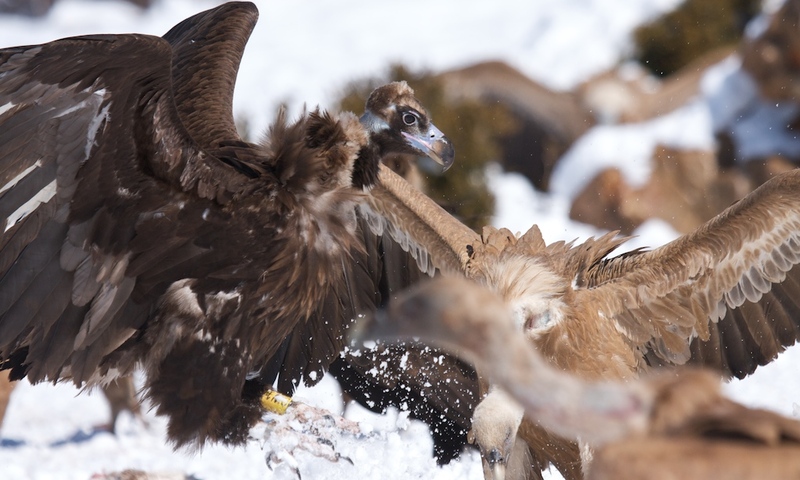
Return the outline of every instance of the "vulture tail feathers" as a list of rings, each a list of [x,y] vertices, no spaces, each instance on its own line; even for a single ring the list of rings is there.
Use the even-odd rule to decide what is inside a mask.
[[[195,338],[184,338],[177,341],[173,347],[159,363],[147,367],[147,381],[145,388],[157,406],[157,414],[169,416],[168,435],[178,448],[191,443],[201,448],[206,440],[221,441],[227,444],[240,444],[246,441],[250,426],[261,416],[262,410],[257,402],[243,402],[242,393],[245,384],[246,366],[241,364],[242,352],[236,341],[225,342]],[[186,365],[184,359],[192,359],[191,365]]]

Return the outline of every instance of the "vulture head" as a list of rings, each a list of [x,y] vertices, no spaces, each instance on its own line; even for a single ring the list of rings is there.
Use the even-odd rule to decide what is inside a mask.
[[[377,88],[370,94],[366,103],[365,113],[360,118],[361,123],[369,133],[371,143],[379,159],[391,153],[405,153],[428,157],[440,164],[446,171],[454,162],[454,149],[450,141],[431,121],[426,109],[415,97],[413,91],[405,81],[391,83]]]
[[[520,460],[525,457],[523,451],[515,452],[521,449],[522,443],[516,441],[517,429],[524,413],[522,407],[516,409],[508,408],[509,404],[513,405],[517,403],[512,399],[501,389],[492,388],[488,395],[476,406],[471,429],[468,435],[468,441],[478,447],[481,456],[484,470],[484,479],[503,479],[509,469],[509,459]]]

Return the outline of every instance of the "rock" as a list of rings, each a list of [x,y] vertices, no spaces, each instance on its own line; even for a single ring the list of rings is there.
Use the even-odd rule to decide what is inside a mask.
[[[447,94],[455,98],[465,98],[487,102],[499,102],[507,106],[519,127],[516,131],[499,139],[502,152],[501,162],[506,170],[518,172],[528,177],[538,189],[547,190],[550,176],[557,161],[579,137],[595,124],[595,120],[576,95],[571,93],[554,91],[532,80],[514,68],[502,62],[495,61],[481,63],[465,68],[444,73],[437,77],[444,83]]]
[[[570,213],[570,218],[602,228],[629,234],[646,220],[650,218],[659,218],[671,224],[678,232],[687,233],[751,191],[755,186],[739,169],[720,170],[713,152],[697,150],[679,150],[659,145],[652,160],[653,171],[647,183],[639,188],[630,187],[617,169],[608,169],[602,172],[590,182],[574,200]]]
[[[755,38],[745,42],[742,47],[742,57],[743,67],[754,79],[758,85],[761,95],[768,99],[776,101],[790,100],[796,102],[800,101],[800,25],[800,0],[786,0],[782,7],[772,16],[766,29]]]

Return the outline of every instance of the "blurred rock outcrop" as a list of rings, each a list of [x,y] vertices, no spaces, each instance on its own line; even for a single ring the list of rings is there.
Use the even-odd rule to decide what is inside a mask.
[[[570,218],[610,230],[619,230],[624,234],[629,234],[649,218],[661,218],[682,234],[689,232],[750,192],[754,187],[753,182],[740,170],[720,171],[714,152],[697,150],[680,150],[659,145],[652,159],[653,170],[647,183],[639,187],[632,187],[617,168],[604,170],[591,181],[574,200],[570,212]]]
[[[776,101],[790,100],[796,102],[800,101],[800,0],[785,0],[784,4],[771,18],[766,29],[755,38],[744,42],[742,48],[742,66],[755,80],[763,97]]]
[[[717,144],[715,151],[689,151],[659,146],[653,155],[651,176],[645,185],[631,186],[618,169],[607,169],[600,172],[574,199],[570,214],[571,218],[603,228],[630,233],[649,218],[661,218],[683,234],[690,231],[777,174],[796,167],[800,161],[800,0],[788,0],[769,18],[761,18],[737,47],[726,46],[711,50],[703,47],[688,64],[662,79],[655,79],[627,66],[591,79],[579,87],[578,92],[590,108],[610,123],[641,122],[655,118],[685,105],[701,95],[708,108]],[[676,10],[653,24],[660,36],[667,35],[668,26],[683,25],[672,33],[678,38],[687,33],[682,30],[690,18],[707,18],[715,1],[701,6],[697,1],[689,0]],[[732,61],[716,73],[714,91],[700,91],[707,71],[738,50],[742,68]],[[745,19],[753,17],[752,4],[725,0],[727,6],[718,11],[720,16],[727,17],[736,11],[736,18]],[[691,19],[706,31],[702,35],[721,27]]]
[[[625,65],[596,76],[578,86],[576,91],[582,101],[601,123],[633,123],[645,121],[667,114],[681,107],[700,93],[700,82],[707,69],[734,53],[735,47],[727,46],[707,52],[672,74],[663,78],[652,77],[646,70],[634,64]]]
[[[498,136],[497,140],[501,153],[500,161],[505,169],[523,174],[540,190],[547,190],[552,170],[558,160],[577,139],[596,123],[594,117],[582,103],[578,96],[570,92],[554,91],[532,80],[504,62],[485,62],[461,69],[442,73],[437,77],[443,84],[448,97],[481,102],[487,105],[500,104],[507,108],[514,119],[516,129]]]

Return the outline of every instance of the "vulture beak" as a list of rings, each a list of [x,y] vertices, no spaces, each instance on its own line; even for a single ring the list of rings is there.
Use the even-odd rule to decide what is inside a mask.
[[[401,132],[403,136],[410,145],[439,164],[443,166],[443,171],[447,171],[451,167],[454,162],[455,153],[454,148],[448,138],[434,125],[430,124],[428,131],[416,135],[405,132]]]
[[[504,480],[505,478],[506,468],[504,463],[495,463],[491,468],[491,475],[492,480]]]
[[[487,461],[491,476],[490,478],[493,480],[504,480],[506,472],[506,464],[503,460],[503,457],[497,449],[492,449],[489,454]]]
[[[398,319],[395,315],[391,315],[384,309],[379,309],[356,323],[348,329],[347,338],[350,345],[357,348],[369,342],[382,341],[391,343],[413,338],[417,338],[413,328],[403,324],[402,319]]]

